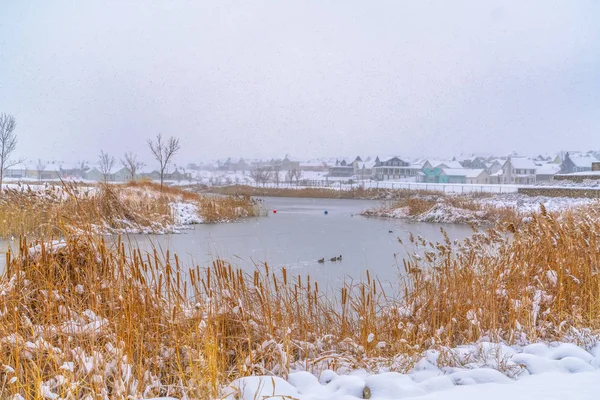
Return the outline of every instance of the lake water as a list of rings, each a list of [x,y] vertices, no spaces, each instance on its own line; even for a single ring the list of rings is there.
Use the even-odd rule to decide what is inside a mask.
[[[152,236],[134,235],[129,239],[144,249],[151,249],[153,245],[161,249],[177,253],[184,265],[208,266],[217,257],[225,259],[233,265],[251,271],[264,262],[274,269],[287,268],[289,275],[309,275],[314,279],[333,288],[338,287],[344,279],[357,281],[365,278],[367,270],[384,282],[393,282],[404,271],[402,261],[406,249],[397,241],[398,236],[407,244],[410,231],[429,240],[442,240],[440,227],[444,226],[451,239],[461,239],[473,233],[469,226],[406,222],[402,220],[365,217],[359,216],[362,211],[380,204],[376,201],[325,199],[265,198],[263,205],[269,212],[268,217],[253,218],[242,222],[210,225],[197,225],[179,235]],[[342,262],[332,262],[328,259],[342,255]],[[316,262],[321,258],[328,260],[323,264]]]
[[[130,235],[128,241],[144,250],[152,251],[153,246],[164,251],[170,250],[171,254],[177,253],[184,266],[198,265],[205,267],[218,257],[250,272],[265,261],[274,269],[287,268],[289,276],[310,274],[311,278],[317,280],[322,288],[326,285],[333,289],[339,287],[343,280],[363,281],[367,270],[383,282],[394,282],[403,271],[402,260],[407,250],[397,241],[398,236],[407,244],[410,232],[432,241],[442,240],[440,227],[444,227],[451,239],[461,239],[473,233],[468,226],[425,223],[413,223],[396,219],[370,218],[359,216],[362,211],[380,204],[376,201],[325,199],[265,198],[263,205],[269,212],[267,217],[254,218],[235,223],[196,225],[180,234],[168,235]],[[332,262],[328,259],[342,255],[342,262]],[[321,258],[328,260],[323,264],[316,262]],[[8,244],[4,242],[1,247],[4,252]]]

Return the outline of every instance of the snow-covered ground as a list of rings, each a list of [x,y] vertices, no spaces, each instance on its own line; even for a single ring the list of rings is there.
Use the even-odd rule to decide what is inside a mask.
[[[524,213],[540,211],[540,205],[542,205],[550,212],[556,212],[565,210],[576,207],[590,205],[598,202],[598,199],[582,198],[558,197],[552,197],[540,196],[532,197],[524,195],[514,194],[508,194],[478,200],[484,205],[489,205],[500,208],[513,208]]]
[[[500,209],[511,209],[520,214],[527,214],[540,211],[542,204],[548,212],[559,212],[583,206],[598,204],[599,199],[559,197],[549,197],[541,196],[533,197],[516,194],[495,195],[483,198],[472,198],[472,202],[482,205],[480,212],[469,209],[458,208],[445,201],[445,197],[440,196],[435,204],[429,210],[417,215],[410,215],[408,206],[403,206],[395,208],[393,204],[364,212],[363,215],[403,219],[408,219],[414,222],[459,223],[471,223],[494,222],[488,220],[486,207],[494,207]]]
[[[405,374],[383,370],[373,375],[361,370],[339,375],[331,370],[324,370],[317,375],[304,371],[290,373],[287,380],[268,376],[256,376],[239,379],[233,382],[225,392],[225,398],[229,400],[279,399],[320,400],[332,399],[349,400],[361,399],[386,400],[414,398],[424,399],[499,399],[574,399],[578,400],[597,399],[600,395],[600,344],[586,348],[567,343],[533,344],[524,347],[485,343],[460,347],[443,352],[430,350]]]

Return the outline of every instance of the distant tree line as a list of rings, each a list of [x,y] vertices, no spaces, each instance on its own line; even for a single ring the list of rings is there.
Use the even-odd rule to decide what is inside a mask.
[[[13,159],[12,156],[16,148],[18,140],[15,131],[17,125],[14,116],[4,113],[0,114],[0,193],[2,190],[4,176],[7,169],[16,165],[23,161],[23,159]],[[162,191],[164,184],[164,179],[167,169],[175,155],[180,149],[179,139],[173,136],[164,140],[162,134],[158,134],[155,140],[148,139],[147,144],[153,157],[159,163],[160,186]],[[134,180],[139,170],[145,166],[142,162],[138,160],[137,155],[128,151],[120,161],[127,172],[130,180]],[[105,184],[107,183],[116,163],[116,159],[103,150],[101,150],[99,156],[98,164],[99,170],[103,176]],[[37,165],[37,170],[40,177],[42,172],[46,168],[46,164],[40,158]]]

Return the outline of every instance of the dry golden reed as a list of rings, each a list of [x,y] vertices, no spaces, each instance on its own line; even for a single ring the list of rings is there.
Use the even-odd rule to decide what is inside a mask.
[[[85,187],[73,184],[52,185],[36,190],[26,187],[15,189],[4,189],[0,198],[0,237],[27,235],[31,237],[54,237],[65,233],[83,230],[100,233],[133,232],[155,233],[169,231],[169,227],[177,223],[173,203],[186,202],[196,206],[198,215],[204,222],[209,223],[235,220],[258,215],[260,207],[248,196],[221,196],[201,195],[175,188],[166,187],[160,193],[160,186],[151,182],[120,185],[110,185],[100,184],[94,187]]]
[[[3,369],[0,373],[0,387],[5,398],[18,393],[26,398],[40,398],[46,389],[63,397],[82,398],[88,394],[114,398],[133,396],[167,395],[206,398],[218,395],[219,388],[238,377],[254,374],[285,375],[294,367],[312,370],[386,367],[405,372],[426,348],[452,347],[483,339],[515,343],[543,340],[583,341],[597,336],[600,325],[600,216],[595,208],[553,216],[543,210],[520,226],[508,225],[476,233],[464,241],[432,243],[412,235],[407,245],[409,257],[404,261],[405,277],[397,282],[397,295],[385,292],[376,278],[367,273],[366,282],[328,293],[309,276],[294,276],[286,269],[274,270],[266,263],[250,274],[217,259],[209,269],[182,266],[175,255],[146,254],[119,241],[110,245],[91,235],[66,236],[66,242],[50,244],[22,242],[17,254],[7,256],[7,267],[0,281],[0,349]]]

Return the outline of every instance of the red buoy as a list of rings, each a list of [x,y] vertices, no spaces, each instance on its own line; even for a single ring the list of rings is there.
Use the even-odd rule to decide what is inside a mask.
[[[277,212],[276,208],[275,210],[274,208],[273,213],[276,214]]]

